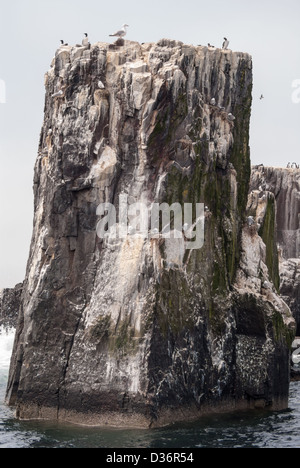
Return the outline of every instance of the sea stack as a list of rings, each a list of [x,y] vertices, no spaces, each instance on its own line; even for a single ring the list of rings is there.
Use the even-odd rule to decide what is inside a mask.
[[[60,48],[45,78],[46,94],[44,117],[34,175],[35,214],[32,239],[7,390],[7,401],[22,419],[51,419],[89,425],[148,428],[199,417],[210,412],[252,408],[284,409],[288,407],[290,346],[295,329],[290,309],[278,294],[266,256],[266,246],[256,227],[247,223],[247,216],[255,216],[247,210],[250,173],[249,125],[252,99],[252,60],[248,54],[186,45],[178,41],[163,39],[157,43],[141,44],[129,41],[121,47],[99,42],[88,48]],[[210,209],[204,213],[204,245],[190,250],[184,236],[173,241],[160,235],[145,237],[133,234],[117,240],[112,234],[101,240],[97,234],[99,204],[108,203],[118,208],[122,194],[130,204],[141,202],[149,207],[156,203],[202,204]],[[237,117],[230,123],[225,113],[210,105],[211,95]],[[272,223],[265,223],[265,235],[274,240]],[[51,97],[63,84],[65,91],[61,100]],[[266,280],[271,288],[262,288]],[[106,86],[99,90],[99,80]]]

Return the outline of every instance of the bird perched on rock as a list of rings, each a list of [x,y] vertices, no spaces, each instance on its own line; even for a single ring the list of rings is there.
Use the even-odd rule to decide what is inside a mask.
[[[54,98],[58,97],[62,97],[64,93],[63,90],[59,90],[59,91],[51,95],[53,96],[50,97]]]
[[[215,46],[214,46],[209,43],[208,42],[208,47],[213,48],[215,48]]]
[[[98,84],[99,89],[105,89],[105,87],[101,80],[100,81],[99,79]]]
[[[212,98],[210,102],[211,105],[214,106],[216,105],[216,101],[215,98]]]
[[[116,37],[121,38],[125,37],[127,33],[127,28],[130,26],[126,24],[124,24],[121,30],[120,30],[115,33],[110,35],[110,37]]]
[[[89,46],[88,33],[84,33],[84,37],[82,41],[82,46],[86,47]]]
[[[229,113],[227,117],[228,117],[228,120],[232,122],[236,119],[235,116],[234,117],[232,113]]]
[[[224,41],[222,47],[222,49],[227,50],[229,45],[229,41],[225,36]]]
[[[64,40],[60,40],[61,44],[61,46],[68,46],[68,44],[63,42],[65,41]]]
[[[289,162],[287,166],[287,168],[291,168],[291,163]]]
[[[253,216],[249,216],[247,219],[248,225],[251,226],[255,223]]]

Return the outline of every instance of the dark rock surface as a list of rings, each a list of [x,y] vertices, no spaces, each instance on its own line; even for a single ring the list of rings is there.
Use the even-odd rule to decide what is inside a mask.
[[[6,398],[21,418],[59,419],[84,424],[148,427],[185,419],[194,419],[203,413],[255,407],[286,408],[288,404],[290,343],[294,332],[290,310],[278,295],[274,283],[276,265],[270,264],[269,257],[274,245],[273,222],[266,222],[263,236],[245,222],[250,176],[249,126],[251,108],[252,64],[249,54],[190,46],[163,39],[159,43],[141,45],[128,41],[122,46],[99,43],[88,49],[65,47],[57,51],[51,70],[46,75],[45,113],[34,177],[35,212],[34,229]],[[152,239],[133,234],[117,241],[111,233],[102,241],[96,235],[98,205],[106,201],[118,206],[120,194],[127,194],[130,203],[142,201],[150,208],[154,202],[205,203],[205,243],[201,249],[188,250],[184,235],[175,243],[158,235]],[[230,111],[236,116],[234,123],[227,118]],[[210,104],[212,97],[224,110]],[[264,241],[269,235],[273,239],[267,246]]]
[[[9,288],[0,290],[0,327],[9,328],[16,328],[18,319],[19,311],[21,302],[21,298],[23,287],[22,283],[15,286],[15,288]]]

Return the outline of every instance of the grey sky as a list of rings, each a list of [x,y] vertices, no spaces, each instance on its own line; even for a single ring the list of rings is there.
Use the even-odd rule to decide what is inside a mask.
[[[0,19],[0,80],[6,80],[6,104],[0,104],[0,212],[1,220],[0,243],[0,288],[13,286],[24,278],[32,227],[33,212],[32,181],[40,129],[42,124],[44,100],[44,77],[61,39],[71,44],[80,43],[84,32],[89,32],[90,42],[105,41],[112,42],[108,35],[126,22],[130,25],[128,39],[143,42],[157,41],[163,37],[180,40],[188,44],[205,45],[209,42],[220,47],[224,36],[229,37],[231,50],[248,52],[253,56],[254,74],[253,106],[251,128],[251,145],[252,163],[262,163],[266,165],[285,166],[288,161],[300,162],[299,113],[300,105],[292,102],[292,82],[300,77],[300,4],[299,0],[287,0],[283,2],[267,0],[187,0],[178,2],[169,0],[152,0],[148,2],[133,0],[120,1],[70,0],[1,0]],[[266,98],[262,101],[258,100],[262,92]]]

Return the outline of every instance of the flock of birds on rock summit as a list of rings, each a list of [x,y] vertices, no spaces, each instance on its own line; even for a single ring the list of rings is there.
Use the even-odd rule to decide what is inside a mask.
[[[123,24],[122,28],[114,33],[115,34],[110,34],[109,37],[116,37],[120,39],[124,38],[127,34],[127,28],[130,26],[127,24]],[[88,38],[88,34],[86,33],[84,34],[84,38],[82,41],[82,46],[87,47],[91,46],[90,45]],[[222,49],[224,50],[228,50],[229,44],[229,40],[225,37],[224,36],[224,41],[222,45]],[[61,46],[68,46],[69,44],[64,42],[64,40],[61,40]],[[208,47],[211,48],[215,48],[215,46],[214,46],[209,43],[208,42]],[[76,47],[81,47],[81,45],[77,44]]]
[[[130,26],[127,24],[123,24],[122,28],[114,33],[109,35],[109,37],[116,37],[119,39],[123,39],[127,34],[127,28]],[[88,33],[84,33],[84,37],[81,45],[77,44],[76,43],[76,47],[83,47],[90,48],[90,45],[88,37]],[[229,44],[229,40],[224,36],[224,41],[222,45],[222,50],[228,50]],[[215,106],[221,111],[225,111],[225,108],[222,107],[218,105],[217,106],[214,97],[210,102],[211,106]],[[230,112],[227,116],[228,121],[232,122],[236,119]],[[60,97],[63,95],[63,91],[59,91],[59,92],[54,94],[52,97]],[[61,48],[69,45],[62,40],[61,40]],[[104,88],[103,82],[99,82],[99,87]],[[216,47],[208,43],[208,47],[215,49]],[[264,97],[262,93],[259,99],[263,101]]]

